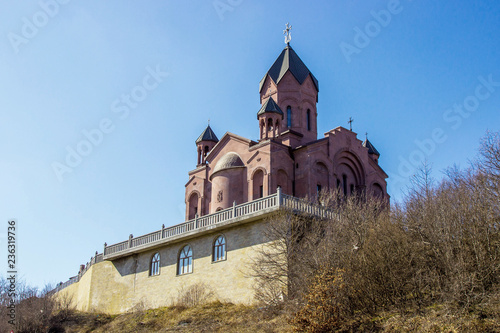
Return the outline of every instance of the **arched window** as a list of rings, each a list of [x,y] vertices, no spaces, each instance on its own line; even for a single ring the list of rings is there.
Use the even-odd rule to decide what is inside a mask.
[[[160,255],[158,252],[154,254],[151,260],[150,266],[150,270],[149,275],[152,276],[159,275],[160,273]]]
[[[190,195],[188,203],[188,219],[194,219],[198,213],[199,216],[200,215],[198,212],[198,205],[199,197],[197,193],[195,192]]]
[[[221,261],[226,259],[226,244],[225,237],[221,235],[219,236],[218,236],[214,242],[213,249],[213,255],[212,259],[214,262]]]
[[[192,251],[190,246],[186,244],[182,249],[179,254],[178,263],[178,275],[186,274],[192,272]]]
[[[307,130],[309,131],[311,130],[310,115],[310,111],[308,108],[306,115]]]
[[[209,146],[205,146],[204,149],[204,156],[206,156],[208,154],[209,150]]]
[[[341,177],[343,177],[343,191],[344,195],[345,195],[349,194],[347,192],[347,177],[345,174]]]
[[[317,184],[317,198],[319,198],[321,193],[322,188],[321,184]]]
[[[254,174],[252,178],[253,194],[253,200],[264,197],[264,186],[263,188],[264,182],[264,174],[262,170],[257,170]]]
[[[290,128],[292,127],[292,117],[291,106],[288,106],[287,109],[287,127]]]
[[[269,118],[268,121],[268,136],[273,136],[273,119]]]
[[[384,191],[380,184],[376,183],[374,183],[372,187],[372,191],[374,196],[380,199],[382,199],[384,196]]]

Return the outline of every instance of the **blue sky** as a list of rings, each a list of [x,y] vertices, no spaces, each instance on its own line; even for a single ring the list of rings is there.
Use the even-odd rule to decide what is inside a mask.
[[[410,176],[424,157],[431,163],[438,179],[443,169],[456,163],[463,167],[476,155],[479,140],[487,130],[499,131],[500,73],[500,3],[496,1],[433,1],[429,0],[353,1],[261,1],[239,0],[177,1],[107,1],[49,0],[20,2],[7,0],[0,12],[0,92],[0,156],[0,242],[5,250],[7,219],[17,218],[19,273],[33,286],[64,281],[77,273],[79,264],[87,262],[95,251],[102,251],[104,242],[110,244],[124,240],[132,233],[137,236],[184,221],[184,186],[196,162],[195,140],[206,126],[208,120],[219,138],[227,131],[257,140],[258,83],[284,47],[284,23],[292,24],[292,46],[319,81],[318,133],[340,126],[348,127],[347,119],[354,117],[353,129],[362,140],[365,132],[381,154],[380,164],[386,171],[393,202],[399,200]],[[0,261],[0,274],[6,274],[6,259]],[[85,153],[81,158],[68,157],[72,151]]]

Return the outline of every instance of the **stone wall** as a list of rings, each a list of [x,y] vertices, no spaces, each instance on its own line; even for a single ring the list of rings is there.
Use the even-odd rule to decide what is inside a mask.
[[[259,247],[265,246],[263,232],[267,222],[261,219],[248,223],[217,230],[203,232],[187,240],[172,242],[158,248],[110,261],[105,261],[92,265],[79,281],[56,293],[56,297],[61,298],[71,296],[78,310],[104,312],[113,314],[129,311],[136,307],[153,308],[172,305],[178,297],[180,291],[196,284],[203,284],[209,288],[218,300],[249,304],[254,301],[254,280],[249,274],[249,269]],[[185,275],[177,275],[177,257],[180,251],[187,243],[191,246],[193,253],[193,272]],[[226,237],[226,260],[212,263],[212,248],[214,239],[221,234]],[[160,275],[149,276],[149,266],[152,257],[156,252],[160,252]]]

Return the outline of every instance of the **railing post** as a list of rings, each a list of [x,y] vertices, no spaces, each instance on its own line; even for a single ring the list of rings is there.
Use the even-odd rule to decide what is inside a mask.
[[[198,215],[196,212],[195,217],[195,229],[199,228],[198,227]]]
[[[159,238],[164,238],[164,234],[165,226],[166,225],[162,224],[161,233],[161,237]]]
[[[281,188],[279,185],[277,188],[277,204],[279,208],[282,204],[281,192]]]
[[[130,234],[129,236],[128,245],[129,250],[132,246],[132,242],[133,234]]]
[[[103,256],[106,254],[106,250],[107,244],[106,242],[104,243]]]
[[[236,216],[236,201],[233,201],[233,205],[232,214],[233,215],[232,218],[235,218]]]

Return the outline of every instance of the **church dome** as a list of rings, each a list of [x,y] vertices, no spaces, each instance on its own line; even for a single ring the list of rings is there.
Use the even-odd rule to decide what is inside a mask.
[[[277,85],[289,70],[301,86],[309,75],[313,81],[315,87],[318,92],[319,90],[319,85],[318,81],[299,57],[296,52],[292,49],[290,45],[287,45],[280,55],[260,82],[259,91],[262,91],[263,86],[266,78],[268,74]]]
[[[244,167],[244,164],[240,157],[237,153],[233,152],[228,152],[230,153],[225,154],[216,164],[213,170],[213,174],[220,171],[233,168]]]

